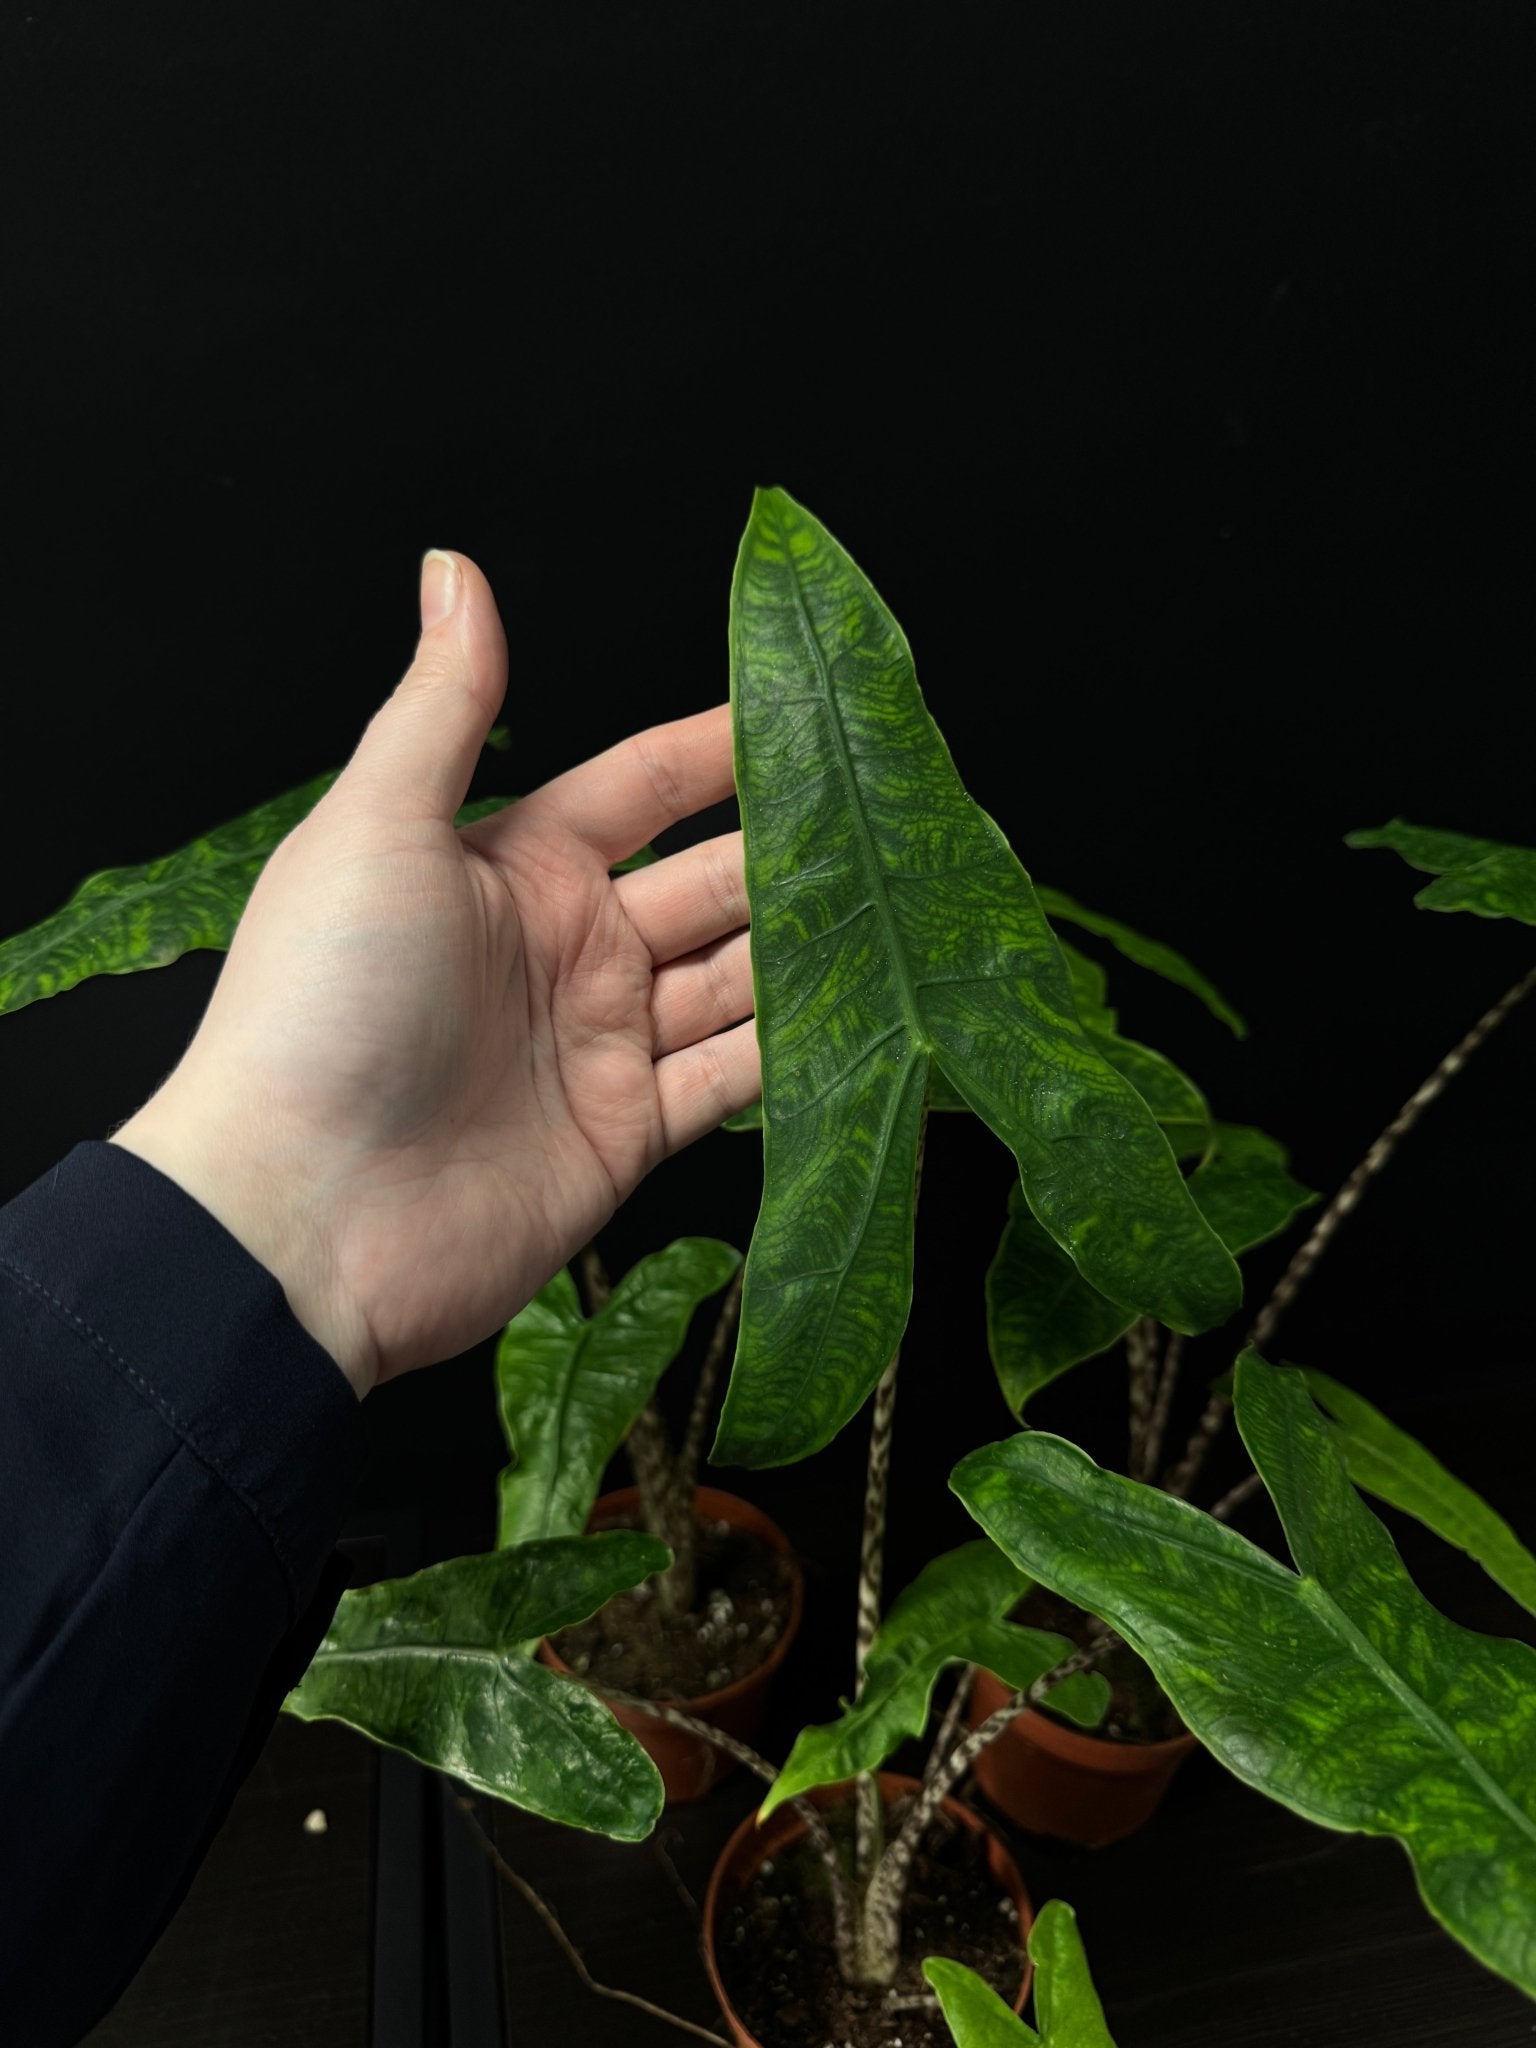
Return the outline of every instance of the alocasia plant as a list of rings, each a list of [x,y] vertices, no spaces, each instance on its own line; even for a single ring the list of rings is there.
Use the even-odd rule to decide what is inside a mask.
[[[1169,1494],[1105,1471],[1063,1439],[1033,1431],[971,1454],[957,1466],[951,1484],[978,1521],[1018,1567],[1110,1623],[1146,1659],[1190,1728],[1234,1774],[1324,1826],[1395,1836],[1408,1850],[1425,1904],[1476,1956],[1536,1997],[1536,1650],[1524,1643],[1477,1635],[1442,1617],[1413,1586],[1385,1529],[1354,1493],[1343,1451],[1296,1370],[1272,1368],[1249,1348],[1235,1366],[1237,1425],[1280,1515],[1297,1568],[1290,1570],[1236,1532]]]
[[[996,825],[971,800],[921,696],[902,630],[849,554],[786,492],[755,496],[731,591],[731,682],[764,1079],[763,1138],[764,1197],[745,1272],[741,1333],[714,1457],[720,1463],[784,1464],[822,1447],[873,1397],[852,1695],[837,1718],[801,1734],[782,1773],[735,1745],[769,1785],[764,1810],[851,1775],[860,1819],[852,1859],[839,1861],[822,1830],[845,1976],[888,1985],[912,1855],[940,1800],[1025,1701],[1095,1724],[1106,1692],[1092,1666],[1111,1629],[1143,1654],[1189,1725],[1235,1773],[1328,1825],[1393,1834],[1405,1845],[1430,1909],[1489,1966],[1536,1992],[1536,1650],[1456,1628],[1421,1599],[1355,1485],[1405,1509],[1465,1549],[1530,1610],[1536,1562],[1500,1517],[1379,1411],[1328,1376],[1273,1369],[1249,1349],[1230,1383],[1256,1475],[1205,1514],[1184,1501],[1232,1401],[1219,1379],[1188,1444],[1155,1485],[1185,1336],[1220,1327],[1239,1306],[1237,1255],[1273,1237],[1313,1200],[1271,1137],[1213,1116],[1199,1087],[1163,1054],[1121,1033],[1101,966],[1060,935],[1063,926],[1186,988],[1241,1037],[1243,1019],[1182,954],[1029,878]],[[499,1548],[347,1595],[289,1710],[341,1718],[499,1798],[630,1841],[649,1830],[661,1803],[655,1769],[586,1688],[535,1663],[531,1643],[669,1564],[670,1551],[645,1533],[580,1534],[605,1461],[625,1433],[662,1501],[649,1397],[694,1308],[733,1277],[731,1247],[695,1238],[658,1253],[612,1290],[589,1260],[587,1314],[560,1274],[503,1334],[497,1380],[515,1463],[502,1478]],[[886,1483],[900,1342],[908,1314],[924,1125],[929,1110],[978,1113],[1013,1152],[1020,1173],[987,1290],[992,1361],[1014,1415],[1061,1374],[1125,1339],[1130,1372],[1130,1478],[1106,1471],[1061,1439],[1031,1431],[964,1459],[954,1482],[989,1537],[938,1557],[881,1613]],[[89,876],[55,915],[0,944],[0,1015],[102,975],[163,965],[193,947],[226,948],[264,861],[335,780],[332,770],[157,860]],[[1036,2032],[956,1964],[926,1965],[961,2048],[1109,2048],[1069,1908],[1053,1901],[1033,1932]],[[1419,904],[1536,924],[1536,850],[1394,822],[1349,842],[1391,848],[1432,877]],[[1534,966],[1440,1063],[1326,1207],[1252,1326],[1261,1345],[1364,1188],[1462,1063],[1536,984]],[[928,1720],[939,1674],[961,1665],[913,1811],[886,1842],[871,1773]],[[1101,1635],[1082,1650],[1010,1620],[1033,1577],[1100,1619]],[[1297,1568],[1285,1567],[1223,1524],[1261,1478],[1281,1511]],[[1008,1708],[967,1735],[958,1724],[967,1669],[983,1662],[1016,1688]],[[678,1469],[692,1469],[704,1409],[697,1403]],[[514,799],[466,804],[461,825]]]

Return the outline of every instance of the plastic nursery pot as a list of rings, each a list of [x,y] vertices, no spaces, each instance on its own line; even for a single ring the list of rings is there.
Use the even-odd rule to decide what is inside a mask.
[[[752,1884],[763,1864],[805,1837],[805,1824],[790,1804],[777,1809],[760,1828],[753,1812],[733,1832],[713,1869],[703,1905],[702,1944],[708,1979],[737,2048],[774,2048],[748,2029],[732,2005],[718,1966],[717,1946],[728,1912]],[[985,1839],[987,1868],[1017,1908],[1020,1948],[1025,1950],[1034,1916],[1033,1908],[1019,1871],[1001,1838],[975,1811],[948,1796],[942,1802],[944,1813],[965,1829]],[[885,1805],[918,1789],[918,1779],[882,1771],[877,1777]],[[811,1804],[825,1809],[849,1797],[849,1785],[820,1787],[805,1795]],[[1022,2012],[1033,1973],[1026,1954],[1022,1979],[1012,2003],[1014,2012]]]
[[[1125,1742],[1082,1732],[1032,1709],[1027,1709],[973,1761],[974,1776],[988,1800],[1019,1827],[1086,1846],[1102,1846],[1132,1834],[1152,1816],[1180,1764],[1198,1744],[1189,1733],[1155,1743]],[[990,1672],[978,1670],[967,1712],[973,1728],[1007,1703],[1012,1691]]]
[[[804,1577],[786,1536],[775,1523],[750,1503],[715,1488],[697,1487],[693,1496],[695,1516],[702,1522],[723,1522],[761,1540],[789,1562],[791,1602],[783,1631],[762,1665],[726,1687],[687,1699],[667,1698],[663,1701],[749,1744],[761,1726],[771,1686],[801,1623]],[[668,1805],[696,1801],[738,1766],[724,1751],[640,1710],[609,1701],[610,1710],[653,1759],[662,1777]],[[631,1486],[605,1495],[596,1502],[588,1521],[589,1530],[623,1524],[639,1510],[639,1490]],[[573,1676],[571,1668],[546,1639],[539,1642],[538,1657],[554,1670]]]

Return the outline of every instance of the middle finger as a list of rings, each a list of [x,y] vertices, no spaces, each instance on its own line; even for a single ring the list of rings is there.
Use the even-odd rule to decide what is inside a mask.
[[[627,916],[658,966],[743,927],[749,921],[742,834],[739,830],[699,844],[617,878],[614,887]]]

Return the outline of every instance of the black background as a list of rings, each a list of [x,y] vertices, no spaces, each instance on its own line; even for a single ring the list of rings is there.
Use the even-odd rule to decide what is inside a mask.
[[[1185,996],[1119,964],[1110,977],[1125,1027],[1178,1057],[1227,1117],[1272,1129],[1310,1185],[1330,1190],[1421,1076],[1531,959],[1527,929],[1414,911],[1409,870],[1340,837],[1390,816],[1531,842],[1531,21],[1521,5],[732,5],[200,7],[33,4],[0,12],[0,231],[7,498],[13,507],[0,821],[0,932],[42,918],[90,871],[153,856],[344,759],[412,655],[417,556],[434,543],[471,553],[496,589],[511,644],[511,756],[487,757],[475,794],[525,788],[631,730],[723,698],[728,578],[754,483],[784,483],[851,549],[905,624],[928,700],[967,781],[1035,874],[1186,949],[1252,1021],[1239,1045]],[[1377,1186],[1285,1326],[1279,1355],[1324,1365],[1407,1421],[1434,1391],[1505,1392],[1528,1372],[1530,1037],[1523,1015],[1493,1041]],[[985,1363],[980,1292],[1011,1174],[1007,1155],[969,1119],[932,1132],[897,1449],[894,1578],[970,1527],[943,1487],[955,1456],[1009,1427]],[[98,981],[4,1020],[4,1196],[127,1116],[175,1063],[200,1018],[220,962],[202,954],[151,974]],[[448,1523],[489,1516],[499,1445],[483,1348],[370,1398],[360,1505],[413,1503]],[[755,1141],[718,1135],[656,1172],[604,1239],[616,1268],[684,1230],[748,1240],[757,1196]],[[1119,1372],[1107,1363],[1082,1372],[1039,1410],[1114,1461],[1123,1453]],[[858,1430],[827,1454],[828,1541],[854,1540]],[[793,1526],[794,1471],[745,1484]],[[1274,1247],[1250,1260],[1255,1291],[1284,1264]]]

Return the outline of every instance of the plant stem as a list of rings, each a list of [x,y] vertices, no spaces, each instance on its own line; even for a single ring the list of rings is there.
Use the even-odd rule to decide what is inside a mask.
[[[1125,1339],[1129,1372],[1129,1449],[1127,1469],[1130,1477],[1139,1479],[1144,1476],[1158,1377],[1157,1324],[1152,1317],[1141,1317],[1129,1327]]]
[[[587,1300],[588,1317],[596,1316],[606,1304],[611,1292],[611,1283],[595,1239],[583,1247],[579,1255],[579,1263]]]
[[[725,1352],[738,1318],[744,1279],[744,1263],[738,1267],[724,1297],[702,1366],[678,1462],[679,1487],[690,1497],[694,1490],[713,1393]]]
[[[697,1598],[696,1548],[698,1527],[694,1510],[694,1496],[705,1431],[721,1366],[738,1318],[745,1266],[739,1265],[723,1300],[699,1374],[682,1446],[667,1473],[669,1533],[663,1537],[673,1548],[675,1561],[663,1580],[671,1583],[676,1612],[691,1613]]]
[[[502,1879],[515,1889],[550,1931],[588,1992],[630,2006],[695,2038],[714,2044],[716,2048],[732,2048],[725,2038],[636,1994],[597,1982],[579,1950],[563,1928],[554,1910],[530,1884],[506,1862],[492,1836],[483,1826],[470,1800],[456,1793],[455,1802],[477,1836],[486,1855]]]
[[[1006,1730],[1023,1710],[1036,1704],[1065,1679],[1090,1668],[1109,1646],[1112,1638],[1100,1623],[1094,1643],[1077,1650],[1008,1701],[962,1739],[936,1773],[925,1781],[893,1844],[886,1850],[866,1898],[861,1961],[869,1983],[889,1982],[898,1956],[901,1912],[916,1851],[940,1803],[969,1768],[975,1757]]]
[[[1246,1342],[1259,1349],[1268,1342],[1280,1318],[1374,1178],[1386,1166],[1401,1142],[1484,1041],[1536,987],[1536,970],[1534,966],[1488,1009],[1442,1060],[1397,1113],[1333,1196],[1304,1243],[1295,1254],[1253,1323]],[[1163,1482],[1167,1492],[1186,1497],[1232,1404],[1225,1394],[1212,1394],[1179,1461]]]
[[[879,1380],[874,1397],[868,1455],[857,1602],[855,1654],[855,1703],[863,1690],[866,1660],[880,1623],[888,1481],[894,1410],[901,1346],[899,1341]],[[873,1877],[884,1845],[884,1805],[874,1773],[860,1773],[855,1784],[855,1878],[861,1896]],[[928,1099],[926,1084],[914,1161],[913,1208],[914,1224],[921,1192],[928,1117]]]
[[[1232,1514],[1259,1490],[1262,1482],[1256,1471],[1232,1488],[1215,1503],[1209,1511],[1214,1520],[1228,1521]]]
[[[604,1699],[654,1716],[727,1754],[770,1786],[779,1776],[776,1767],[749,1746],[712,1725],[666,1703],[651,1700],[611,1687],[592,1684],[587,1688]],[[853,1905],[846,1879],[828,1828],[817,1808],[803,1797],[787,1802],[805,1825],[809,1837],[826,1870],[830,1886],[839,1966],[846,1974],[856,1949]]]
[[[644,1529],[672,1549],[675,1563],[657,1580],[658,1596],[668,1614],[687,1613],[692,1604],[692,1572],[680,1576],[675,1562],[680,1553],[691,1549],[693,1518],[691,1498],[680,1500],[674,1482],[675,1470],[666,1424],[654,1400],[638,1413],[624,1440],[639,1494]]]
[[[1150,1482],[1161,1457],[1182,1357],[1184,1337],[1177,1331],[1169,1333],[1152,1416],[1148,1431],[1141,1477]]]
[[[976,1665],[967,1663],[963,1666],[957,1676],[955,1685],[930,1751],[923,1778],[925,1785],[934,1777],[951,1752],[956,1739],[961,1718],[969,1701],[976,1676]]]
[[[880,1623],[888,1473],[900,1352],[899,1345],[878,1382],[873,1404],[862,1531],[855,1653],[855,1702],[863,1691],[867,1658]],[[855,1879],[862,1886],[869,1882],[882,1848],[883,1804],[874,1774],[865,1772],[856,1781]]]

